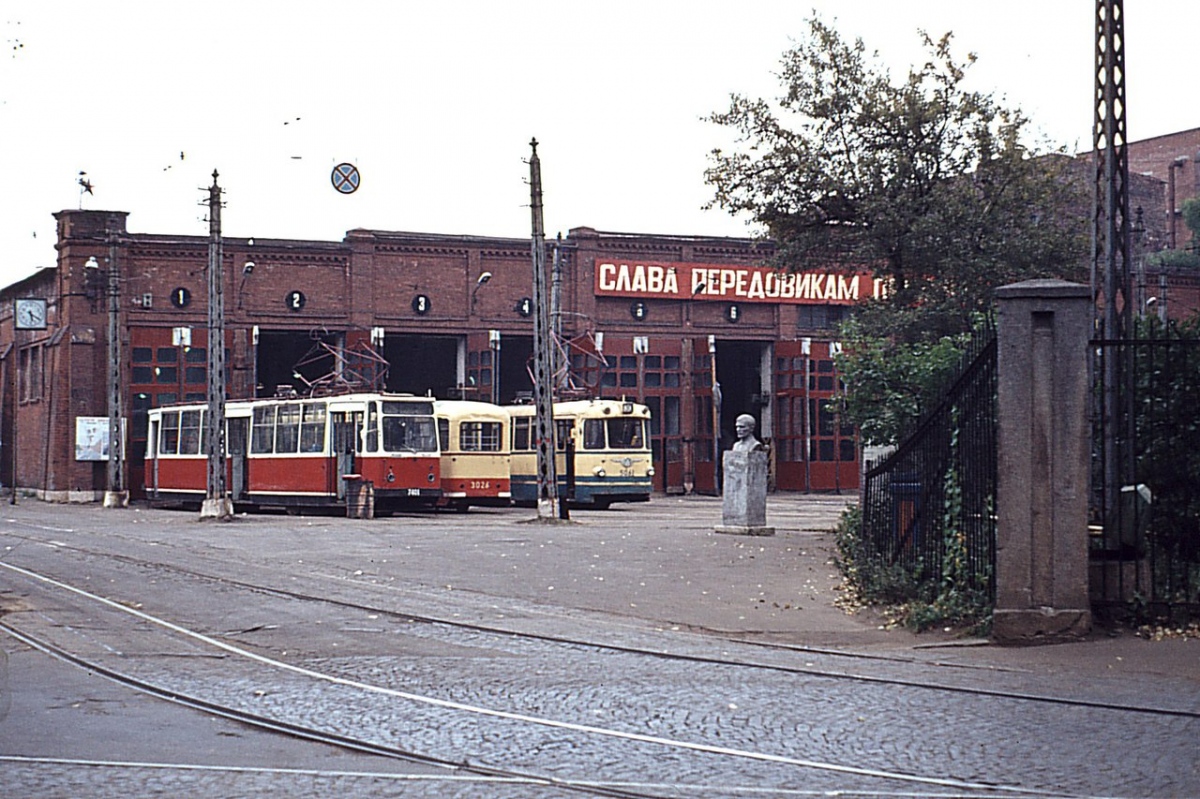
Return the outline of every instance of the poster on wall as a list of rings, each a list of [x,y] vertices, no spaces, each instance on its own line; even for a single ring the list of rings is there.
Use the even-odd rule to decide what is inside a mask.
[[[107,461],[109,457],[109,417],[91,417],[81,416],[76,418],[75,443],[75,461]]]

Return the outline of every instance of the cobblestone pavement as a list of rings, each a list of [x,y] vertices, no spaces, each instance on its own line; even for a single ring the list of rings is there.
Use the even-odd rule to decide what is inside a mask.
[[[1200,711],[1195,642],[1103,638],[1080,644],[1013,651],[882,629],[868,616],[850,616],[833,606],[837,583],[828,533],[845,500],[829,497],[772,497],[768,518],[779,534],[759,540],[713,533],[720,510],[717,500],[666,498],[602,513],[575,512],[573,524],[530,523],[531,512],[517,509],[359,521],[332,518],[246,517],[229,524],[198,523],[191,514],[20,504],[0,522],[0,560],[51,570],[257,653],[347,681],[333,685],[228,658],[203,657],[194,642],[163,643],[144,630],[125,633],[123,651],[104,653],[103,636],[120,625],[108,618],[70,624],[109,662],[182,691],[452,759],[574,780],[600,779],[648,795],[737,795],[753,789],[785,792],[857,790],[873,795],[934,793],[939,778],[1071,795],[1200,796],[1194,745],[1200,721],[1100,705]],[[559,796],[554,787],[474,779],[240,730],[237,747],[204,746],[233,738],[209,718],[143,697],[94,700],[94,688],[39,664],[44,657],[0,637],[10,654],[7,694],[14,708],[0,724],[0,792],[6,795],[70,796],[84,783],[90,796],[166,792],[200,796],[267,795]],[[37,593],[0,569],[0,606],[12,621],[62,637],[70,602],[46,608],[40,621],[19,606]],[[334,606],[205,581],[195,572],[358,604]],[[14,760],[48,756],[171,765],[167,768]],[[410,622],[392,611],[487,626],[485,630]],[[1089,701],[1090,707],[996,695],[1005,692]],[[653,658],[611,647],[658,648],[692,660]],[[601,645],[518,638],[491,630],[535,633]],[[357,683],[404,694],[382,701]],[[253,766],[296,767],[306,772],[236,770]],[[872,775],[869,769],[917,778],[909,782]],[[81,733],[56,739],[64,725]]]

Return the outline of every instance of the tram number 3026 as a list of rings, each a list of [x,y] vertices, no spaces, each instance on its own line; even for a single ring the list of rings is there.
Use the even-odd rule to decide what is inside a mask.
[[[479,490],[490,489],[491,487],[490,481],[486,480],[473,480],[469,482],[470,489]]]

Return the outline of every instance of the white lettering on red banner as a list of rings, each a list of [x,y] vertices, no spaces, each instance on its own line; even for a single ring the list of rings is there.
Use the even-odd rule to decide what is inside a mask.
[[[784,272],[765,267],[679,263],[631,263],[598,261],[595,270],[595,295],[659,299],[681,299],[800,304],[850,304],[866,299],[883,297],[886,293],[883,281],[866,272],[852,273],[824,272]]]

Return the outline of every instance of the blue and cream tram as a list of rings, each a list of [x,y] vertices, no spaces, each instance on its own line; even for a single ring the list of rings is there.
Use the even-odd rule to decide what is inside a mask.
[[[644,405],[625,400],[594,399],[555,402],[553,407],[556,447],[556,472],[560,496],[568,496],[574,506],[603,509],[615,502],[644,502],[650,499],[654,472],[648,434],[650,410]],[[536,411],[533,405],[507,406],[511,422],[511,492],[514,504],[533,505],[537,500],[537,464]]]

